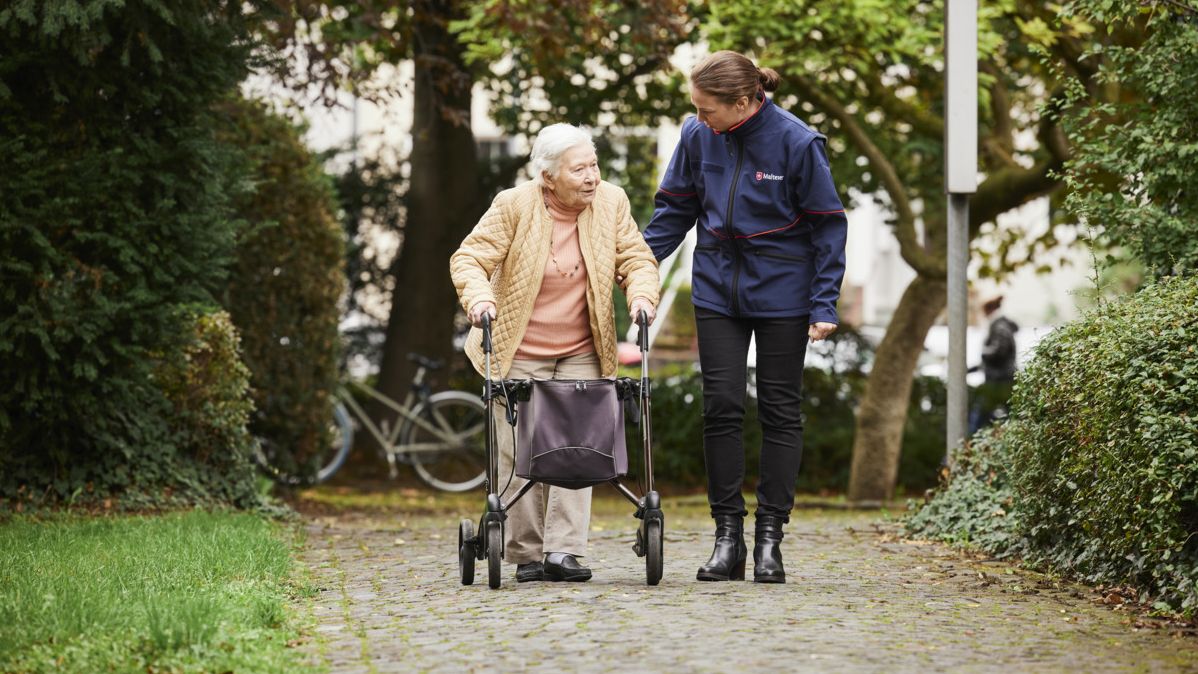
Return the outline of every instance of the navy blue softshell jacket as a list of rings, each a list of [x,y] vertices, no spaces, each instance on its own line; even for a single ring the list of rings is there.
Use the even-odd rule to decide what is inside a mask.
[[[824,148],[826,138],[765,97],[755,114],[719,135],[691,116],[684,122],[679,142],[655,198],[655,212],[643,235],[659,262],[675,250],[692,227],[698,224],[697,245],[693,258],[692,303],[731,317],[782,317],[809,316],[809,322],[839,323],[836,308],[845,267],[846,217],[832,178]]]

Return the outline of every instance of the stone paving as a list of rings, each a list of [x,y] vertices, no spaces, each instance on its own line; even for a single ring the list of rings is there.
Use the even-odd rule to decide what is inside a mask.
[[[1033,672],[1198,671],[1198,640],[1158,630],[1134,628],[1134,616],[1095,603],[1096,594],[1084,588],[1060,584],[1000,562],[970,559],[942,546],[901,540],[877,512],[796,510],[783,545],[789,583],[763,586],[750,582],[699,583],[693,575],[710,550],[710,523],[696,507],[674,507],[666,501],[665,575],[659,587],[646,586],[643,561],[631,552],[635,520],[617,502],[597,499],[588,562],[596,574],[590,583],[515,583],[513,566],[504,564],[504,583],[498,591],[487,588],[485,562],[479,562],[474,586],[460,585],[456,560],[456,525],[460,516],[478,517],[474,511],[457,514],[345,513],[311,518],[304,559],[318,588],[307,647],[314,661],[336,672],[646,672],[811,671],[818,672],[1029,671]]]

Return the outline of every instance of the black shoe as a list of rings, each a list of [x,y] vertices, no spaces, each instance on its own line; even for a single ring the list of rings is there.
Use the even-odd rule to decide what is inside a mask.
[[[780,545],[783,538],[783,520],[777,517],[767,516],[758,516],[756,520],[754,557],[754,581],[761,583],[785,583],[785,573],[780,549]]]
[[[566,553],[550,553],[546,555],[544,566],[544,579],[552,581],[585,582],[593,576],[589,568],[581,566],[574,555]]]
[[[516,580],[521,583],[525,582],[545,580],[544,567],[542,562],[534,561],[534,562],[518,564],[516,572]]]
[[[743,517],[735,515],[716,516],[715,545],[710,559],[698,570],[697,579],[701,581],[717,581],[744,580],[747,550],[743,535]]]

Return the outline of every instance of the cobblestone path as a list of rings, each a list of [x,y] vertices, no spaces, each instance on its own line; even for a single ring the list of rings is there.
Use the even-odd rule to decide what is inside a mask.
[[[589,583],[515,583],[513,566],[504,564],[504,584],[498,591],[487,588],[485,562],[479,562],[475,586],[460,585],[455,555],[457,514],[348,513],[311,518],[304,559],[318,588],[309,651],[333,672],[692,672],[767,671],[863,672],[984,671],[1083,672],[1118,671],[1198,671],[1198,641],[1157,630],[1133,628],[1131,615],[1096,604],[1093,591],[1058,584],[999,562],[970,560],[945,547],[901,541],[877,513],[797,509],[783,544],[789,583],[765,586],[749,582],[699,583],[693,573],[710,551],[711,527],[700,508],[666,505],[665,575],[659,587],[645,586],[643,561],[631,551],[635,523],[626,504],[597,499],[588,563],[596,573]]]

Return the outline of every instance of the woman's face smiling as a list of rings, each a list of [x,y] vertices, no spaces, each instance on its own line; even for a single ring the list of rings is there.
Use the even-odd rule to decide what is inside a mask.
[[[578,145],[563,153],[560,159],[556,176],[543,175],[545,184],[565,206],[572,208],[585,208],[593,201],[600,179],[600,172],[595,151],[587,145]]]
[[[722,133],[743,120],[748,116],[748,97],[743,97],[735,103],[729,104],[697,88],[692,88],[691,99],[696,110],[699,121],[718,133]]]

